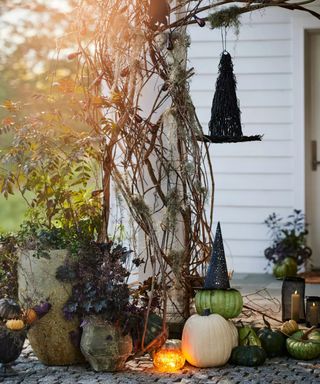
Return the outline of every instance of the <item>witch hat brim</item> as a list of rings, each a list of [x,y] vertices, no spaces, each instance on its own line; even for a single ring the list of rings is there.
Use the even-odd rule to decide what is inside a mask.
[[[244,136],[235,137],[227,136],[219,136],[201,135],[203,136],[198,135],[196,140],[208,143],[231,143],[244,142],[257,141],[261,141],[263,136],[262,135]]]
[[[229,289],[230,287],[229,279],[226,261],[224,249],[220,223],[218,223],[215,237],[212,249],[212,253],[210,262],[204,284],[204,289],[208,290],[217,289]]]

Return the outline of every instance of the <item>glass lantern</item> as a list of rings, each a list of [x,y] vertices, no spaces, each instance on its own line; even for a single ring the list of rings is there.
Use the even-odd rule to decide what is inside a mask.
[[[317,326],[318,328],[320,325],[320,297],[316,296],[308,296],[306,299],[306,325],[309,327]]]
[[[181,341],[176,339],[171,339],[166,341],[164,345],[154,354],[153,359],[153,364],[159,371],[164,372],[173,372],[182,369],[185,363],[185,358],[182,353],[181,348]]]
[[[287,277],[283,279],[282,290],[282,320],[285,321],[292,319],[299,323],[305,323],[305,279],[298,277]]]

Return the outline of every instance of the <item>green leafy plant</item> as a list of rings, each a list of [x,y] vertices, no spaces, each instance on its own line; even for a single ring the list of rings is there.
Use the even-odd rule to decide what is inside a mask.
[[[128,264],[131,251],[112,242],[102,243],[92,242],[83,243],[76,260],[67,260],[66,264],[58,268],[56,272],[56,278],[61,281],[72,283],[72,294],[64,306],[64,314],[67,320],[77,316],[84,322],[89,315],[99,315],[104,319],[118,326],[124,334],[130,333],[138,346],[140,342],[144,327],[144,322],[147,312],[159,309],[160,305],[160,287],[156,284],[150,307],[148,307],[151,288],[151,281],[146,281],[134,289],[127,283],[130,275]],[[135,266],[139,265],[142,261],[136,258],[132,261]]]
[[[311,248],[306,245],[306,237],[308,233],[307,226],[305,222],[305,217],[301,210],[294,210],[292,214],[288,216],[287,221],[285,221],[280,216],[275,213],[272,214],[264,221],[270,231],[272,241],[272,245],[266,249],[264,253],[269,263],[279,264],[289,257],[294,259],[298,265],[302,265],[305,261],[311,257],[312,252]]]

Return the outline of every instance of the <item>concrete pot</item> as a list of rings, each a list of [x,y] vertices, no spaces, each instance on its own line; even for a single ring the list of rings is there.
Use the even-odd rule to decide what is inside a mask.
[[[95,371],[107,371],[111,372],[118,371],[123,369],[126,361],[132,352],[133,345],[131,336],[127,335],[123,336],[117,327],[97,317],[90,317],[83,323],[83,331],[81,339],[81,351]]]
[[[75,347],[70,338],[70,332],[79,330],[79,320],[67,321],[63,315],[63,307],[71,293],[71,284],[62,283],[55,278],[57,268],[63,264],[68,254],[66,250],[51,250],[49,253],[50,259],[41,257],[37,258],[34,251],[22,251],[19,256],[18,273],[19,295],[19,299],[23,306],[30,306],[30,300],[34,304],[47,299],[51,303],[52,307],[48,314],[35,323],[28,333],[28,338],[35,354],[41,362],[47,365],[70,365],[80,363],[84,361],[80,348]]]

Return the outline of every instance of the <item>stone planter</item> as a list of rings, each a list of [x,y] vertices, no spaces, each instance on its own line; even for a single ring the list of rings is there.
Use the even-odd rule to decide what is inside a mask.
[[[117,327],[97,317],[90,317],[83,323],[83,331],[81,341],[81,351],[95,371],[110,371],[108,372],[118,371],[124,368],[126,361],[132,352],[133,345],[131,336],[127,335],[123,336]]]
[[[71,290],[71,285],[59,281],[55,278],[55,274],[58,267],[63,264],[67,254],[67,250],[53,250],[49,252],[50,259],[44,258],[38,258],[34,255],[34,251],[21,251],[19,257],[18,273],[19,295],[19,299],[23,306],[30,306],[30,298],[33,304],[46,299],[51,303],[52,307],[47,315],[42,318],[32,327],[28,333],[28,338],[35,354],[41,362],[47,365],[69,365],[79,363],[85,361],[80,350],[71,341],[70,336],[70,332],[79,330],[79,321],[75,320],[71,321],[67,321],[63,315],[63,306],[69,297]]]

